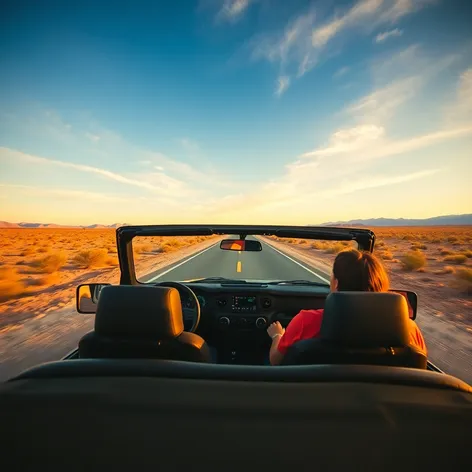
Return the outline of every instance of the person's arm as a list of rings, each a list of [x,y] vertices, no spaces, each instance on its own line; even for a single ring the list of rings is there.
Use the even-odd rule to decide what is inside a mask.
[[[412,320],[410,320],[410,343],[421,350],[427,355],[427,349],[425,341],[421,331],[420,330],[417,324]]]
[[[278,321],[275,322],[270,325],[267,331],[272,340],[269,356],[271,365],[280,365],[289,347],[296,342],[302,339],[303,329],[303,310],[292,319],[285,330]]]
[[[272,343],[270,349],[269,355],[270,363],[273,365],[277,365],[281,363],[283,359],[284,355],[277,349],[280,341],[286,330],[281,326],[280,322],[276,321],[270,325],[267,331],[272,340]]]

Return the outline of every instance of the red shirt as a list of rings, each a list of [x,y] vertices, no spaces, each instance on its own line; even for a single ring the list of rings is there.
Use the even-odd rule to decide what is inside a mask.
[[[289,347],[293,344],[301,340],[319,337],[323,315],[323,308],[316,310],[301,310],[291,321],[287,327],[284,334],[281,338],[277,348],[279,352],[285,355]],[[426,355],[427,351],[424,339],[421,332],[415,322],[410,319],[410,344],[422,350]]]

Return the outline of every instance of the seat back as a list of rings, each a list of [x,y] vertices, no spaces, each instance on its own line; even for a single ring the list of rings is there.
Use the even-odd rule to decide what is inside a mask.
[[[102,289],[98,303],[95,319],[95,329],[83,337],[79,343],[79,358],[138,358],[183,360],[199,362],[209,362],[211,358],[208,346],[201,337],[193,333],[184,332],[181,302],[177,289],[165,287],[135,286],[107,286]]]
[[[349,292],[336,292],[327,296],[320,333],[320,337],[301,341],[290,347],[284,359],[284,364],[359,364],[407,367],[426,369],[427,359],[423,352],[410,344],[408,307],[405,300],[400,294],[392,293]]]

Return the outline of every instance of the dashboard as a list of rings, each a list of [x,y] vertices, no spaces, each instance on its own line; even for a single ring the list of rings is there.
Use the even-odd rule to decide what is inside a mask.
[[[196,332],[201,336],[212,346],[223,346],[232,352],[236,352],[243,347],[244,351],[261,349],[265,353],[270,345],[270,339],[266,332],[267,327],[274,321],[278,321],[285,327],[298,312],[303,309],[319,309],[324,307],[326,297],[329,293],[329,287],[319,286],[309,286],[271,285],[260,283],[235,284],[215,283],[189,283],[184,284],[193,290],[199,301],[201,309],[200,324]],[[185,293],[181,293],[183,309],[185,329],[191,327],[195,302]]]

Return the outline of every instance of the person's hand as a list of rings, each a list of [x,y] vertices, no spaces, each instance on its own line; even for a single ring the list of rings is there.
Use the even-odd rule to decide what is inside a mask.
[[[282,326],[279,321],[275,321],[268,327],[267,332],[269,336],[273,339],[278,335],[282,336],[285,332],[285,330]]]

